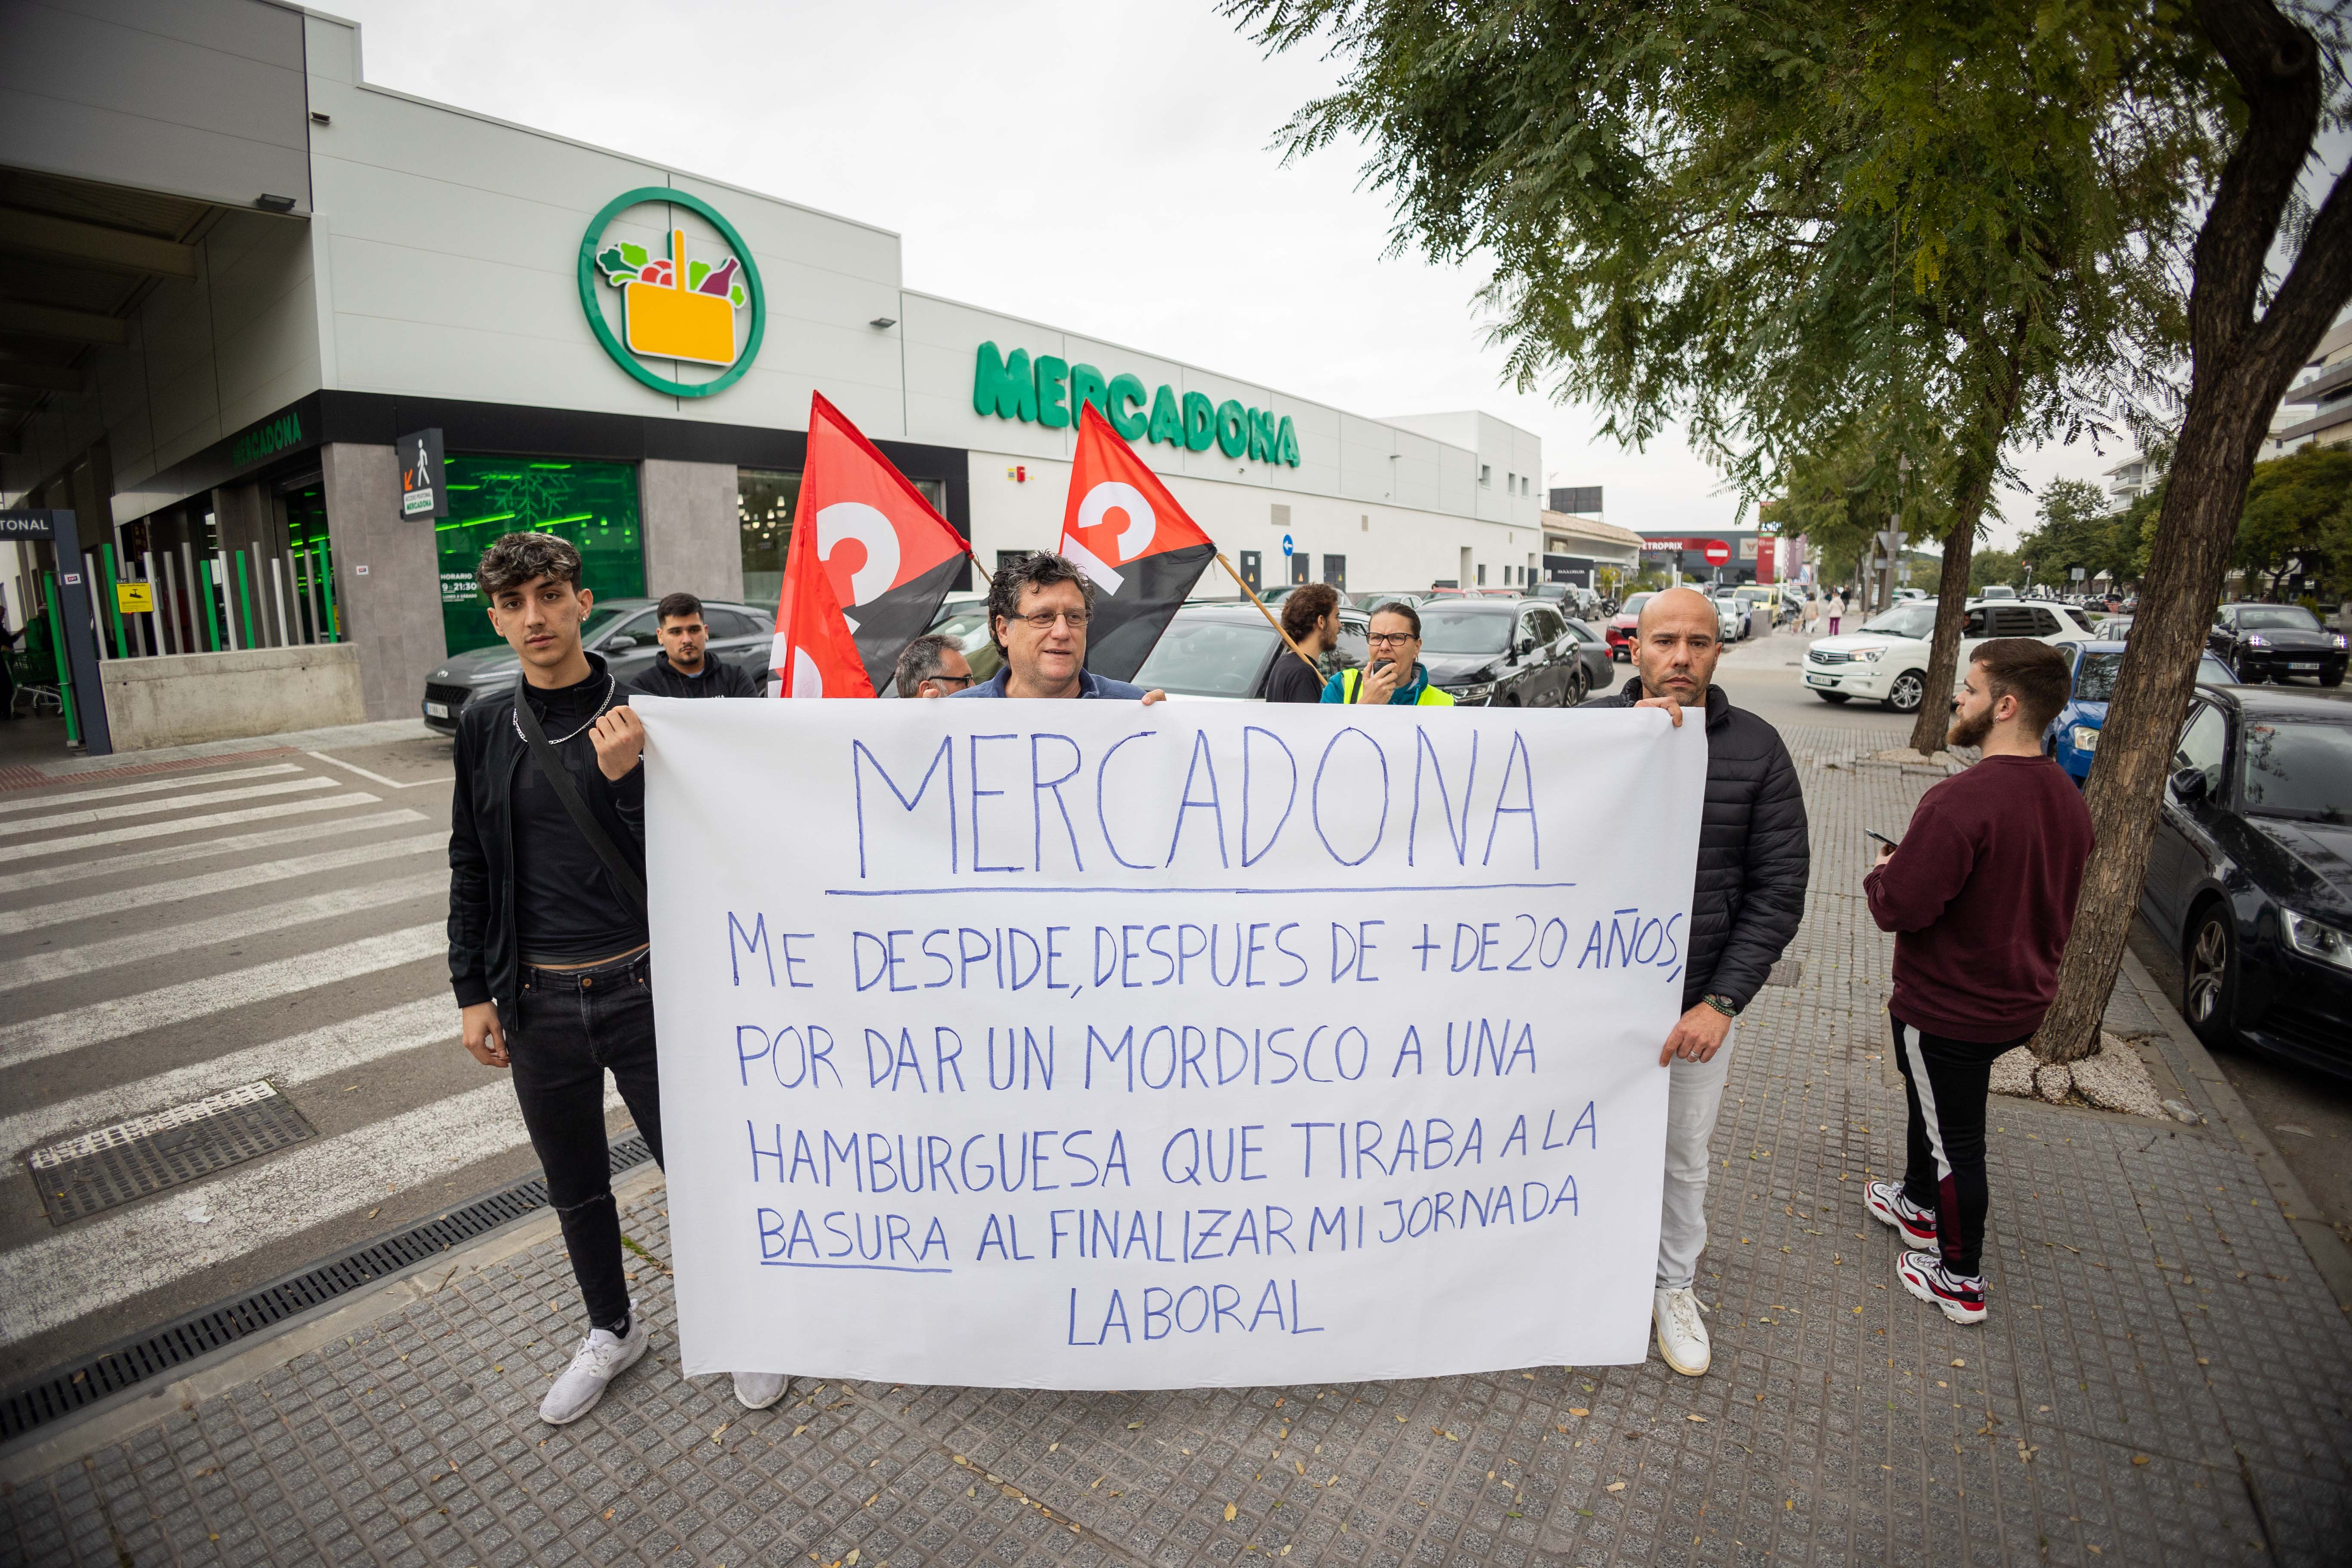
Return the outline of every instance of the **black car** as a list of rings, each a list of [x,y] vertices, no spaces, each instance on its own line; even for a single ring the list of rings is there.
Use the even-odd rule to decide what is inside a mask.
[[[2208,647],[2230,664],[2242,682],[2252,683],[2309,676],[2330,688],[2342,684],[2349,657],[2346,634],[2326,629],[2307,608],[2294,605],[2240,603],[2220,605],[2208,637]]]
[[[1512,707],[1575,706],[1594,686],[1581,644],[1556,605],[1540,599],[1449,597],[1427,599],[1418,608],[1423,626],[1421,657],[1433,683],[1449,692],[1459,704]]]
[[[499,644],[455,655],[427,676],[421,710],[426,725],[444,733],[456,733],[459,710],[480,691],[510,688],[519,677],[520,658],[509,647]],[[604,655],[612,672],[625,682],[649,666],[659,650],[655,600],[646,598],[597,600],[583,627],[583,647]],[[704,616],[710,637],[707,653],[743,668],[763,690],[769,679],[775,619],[775,607],[705,600]]]
[[[2183,1012],[2200,1037],[2216,1047],[2240,1041],[2334,1074],[2352,1077],[2352,697],[2232,686],[2198,689],[2177,742],[2141,897],[2142,913],[2184,963]]]
[[[1275,660],[1296,658],[1255,605],[1224,603],[1191,603],[1181,607],[1133,679],[1135,684],[1165,691],[1171,700],[1262,701]],[[1345,605],[1339,609],[1339,646],[1318,662],[1325,679],[1340,668],[1361,668],[1368,651],[1367,617],[1359,610]]]

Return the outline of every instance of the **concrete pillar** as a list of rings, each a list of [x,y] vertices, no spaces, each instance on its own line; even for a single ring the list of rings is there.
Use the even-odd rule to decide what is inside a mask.
[[[640,466],[640,496],[646,593],[655,597],[683,590],[705,598],[740,602],[743,594],[737,471],[733,465],[647,458]]]
[[[433,520],[401,518],[397,463],[392,447],[333,442],[322,448],[322,470],[337,599],[346,637],[359,648],[362,694],[368,720],[416,716],[425,675],[446,658]]]

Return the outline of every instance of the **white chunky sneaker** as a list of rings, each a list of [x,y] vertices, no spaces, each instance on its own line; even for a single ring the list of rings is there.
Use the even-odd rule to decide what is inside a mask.
[[[1948,1268],[1936,1252],[1908,1251],[1897,1258],[1896,1273],[1905,1289],[1916,1299],[1939,1308],[1953,1323],[1969,1325],[1983,1322],[1988,1313],[1985,1278],[1962,1276]]]
[[[1872,1215],[1898,1232],[1913,1249],[1933,1249],[1937,1243],[1938,1217],[1934,1210],[1926,1209],[1907,1199],[1901,1182],[1877,1179],[1867,1184],[1864,1194],[1866,1208]]]
[[[650,1343],[650,1331],[644,1316],[635,1312],[632,1302],[629,1332],[625,1340],[600,1327],[590,1333],[563,1373],[557,1378],[540,1405],[539,1415],[544,1423],[558,1426],[568,1424],[587,1415],[598,1402],[612,1380],[643,1356]]]
[[[747,1410],[761,1410],[777,1403],[788,1390],[789,1379],[783,1374],[746,1372],[732,1373],[734,1393],[739,1403]]]
[[[1700,1316],[1702,1310],[1693,1288],[1676,1289],[1656,1289],[1653,1295],[1657,1343],[1664,1361],[1676,1373],[1694,1377],[1706,1373],[1711,1362],[1710,1340]]]

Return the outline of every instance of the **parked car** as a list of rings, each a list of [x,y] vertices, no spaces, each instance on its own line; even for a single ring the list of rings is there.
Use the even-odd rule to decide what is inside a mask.
[[[1573,700],[1580,702],[1587,697],[1607,693],[1615,684],[1613,658],[1603,632],[1591,624],[1591,618],[1571,616],[1566,617],[1570,634],[1576,643],[1579,657],[1583,666],[1583,696]]]
[[[2095,637],[2104,640],[2124,641],[2127,639],[2135,617],[2128,615],[2110,615],[2101,614],[2095,616],[2093,630]]]
[[[455,655],[426,676],[421,709],[425,724],[442,733],[455,734],[462,708],[482,692],[511,687],[519,678],[520,659],[510,647],[499,644]],[[653,598],[598,599],[583,627],[583,647],[604,656],[611,672],[625,682],[651,665],[659,647]],[[769,679],[776,615],[774,606],[704,600],[704,617],[711,634],[707,654],[742,668],[764,691]]]
[[[2014,587],[2003,584],[1989,584],[1980,590],[1977,597],[1986,600],[2015,600],[2019,597]]]
[[[1935,601],[1897,604],[1854,631],[1816,640],[1808,647],[1804,666],[1804,683],[1826,702],[1842,703],[1856,697],[1878,700],[1895,712],[1915,713],[1926,699],[1926,675],[1937,612]],[[1975,645],[1990,637],[2026,637],[2062,646],[2090,640],[2087,632],[2051,605],[2016,601],[1975,602],[1967,605],[1959,655],[1962,668]]]
[[[2183,1014],[2203,1040],[2217,1047],[2243,1043],[2336,1075],[2352,1077],[2352,699],[2341,694],[2231,687],[2201,689],[2193,698],[2175,748],[2141,895],[2141,912],[2183,960]]]
[[[1505,707],[1573,706],[1591,687],[1579,643],[1554,605],[1538,599],[1434,599],[1418,606],[1423,626],[1422,658],[1433,680],[1462,704]]]
[[[1654,595],[1646,590],[1628,595],[1606,626],[1605,634],[1612,658],[1632,662],[1633,640],[1641,609]]]
[[[1388,590],[1351,591],[1344,596],[1358,608],[1368,612],[1378,605],[1389,603],[1401,603],[1414,606],[1432,595],[1430,589],[1416,590]]]
[[[1277,658],[1296,658],[1255,605],[1245,603],[1187,604],[1179,610],[1133,679],[1139,685],[1166,691],[1171,700],[1263,700],[1268,676]],[[1339,609],[1340,637],[1337,649],[1318,661],[1325,678],[1339,668],[1361,666],[1368,650],[1365,614],[1345,605]]]
[[[2101,639],[2075,645],[2071,653],[2072,688],[2070,698],[2044,732],[2044,752],[2059,762],[2079,786],[2086,783],[2126,647],[2120,639]],[[2196,680],[2200,687],[2235,684],[2235,676],[2219,658],[2209,653],[2200,655]]]
[[[1749,632],[1749,615],[1747,604],[1733,594],[1717,595],[1712,601],[1717,612],[1719,625],[1718,635],[1721,641],[1727,644],[1744,640]]]
[[[2346,634],[2326,629],[2310,611],[2300,605],[2238,602],[2218,607],[2207,646],[2233,668],[2241,680],[2250,684],[2309,675],[2329,688],[2341,685],[2349,657]]]

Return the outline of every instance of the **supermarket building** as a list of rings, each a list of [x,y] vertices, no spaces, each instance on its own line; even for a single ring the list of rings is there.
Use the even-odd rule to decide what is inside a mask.
[[[12,130],[0,150],[0,216],[12,235],[0,300],[0,506],[74,511],[79,560],[37,538],[0,542],[0,584],[16,626],[53,601],[62,574],[88,577],[116,748],[416,712],[424,675],[449,654],[490,640],[469,574],[481,546],[509,529],[543,528],[581,546],[591,586],[608,598],[688,590],[712,599],[774,602],[814,390],[823,392],[919,485],[988,563],[1057,537],[1079,404],[1097,403],[1248,577],[1376,588],[1525,584],[1545,575],[1538,437],[1477,411],[1370,418],[1146,352],[907,288],[894,233],[366,83],[354,24],[268,0],[58,0],[0,10],[0,80]],[[447,473],[433,508],[404,515],[404,436],[437,431]]]

